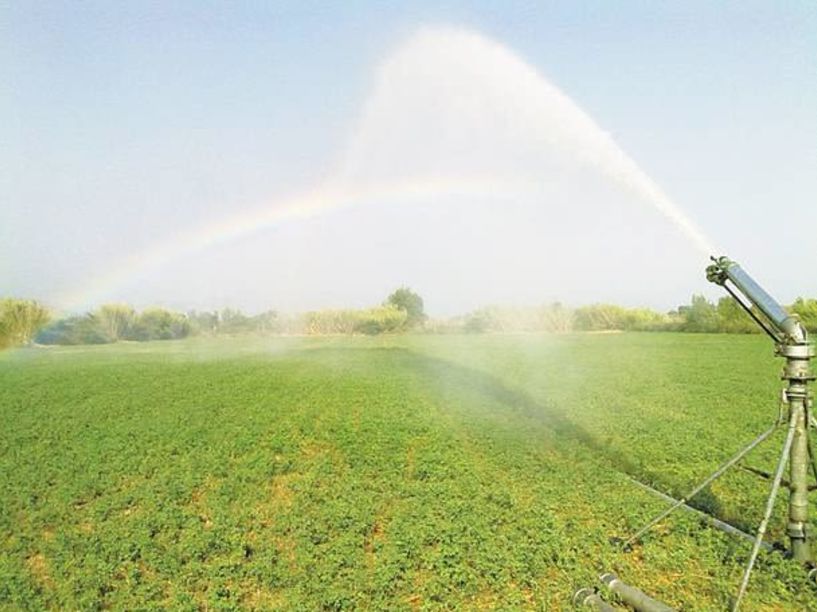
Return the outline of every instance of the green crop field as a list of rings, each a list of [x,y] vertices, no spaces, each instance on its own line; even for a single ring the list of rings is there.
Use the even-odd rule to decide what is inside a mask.
[[[594,585],[601,570],[614,570],[627,581],[684,610],[723,610],[738,584],[750,545],[705,526],[692,513],[675,514],[630,553],[618,552],[608,538],[628,534],[665,505],[630,481],[630,476],[679,495],[771,424],[777,415],[779,365],[765,337],[659,334],[404,336],[372,338],[203,339],[108,346],[20,350],[0,355],[0,606],[9,609],[385,609],[484,608],[565,610],[576,587]],[[805,571],[778,554],[762,553],[748,593],[746,610],[817,610],[815,587],[806,585]],[[749,531],[759,522],[769,483],[735,470],[702,494],[698,505]],[[752,466],[773,470],[782,434],[750,456]],[[770,538],[783,541],[785,499],[780,499]]]

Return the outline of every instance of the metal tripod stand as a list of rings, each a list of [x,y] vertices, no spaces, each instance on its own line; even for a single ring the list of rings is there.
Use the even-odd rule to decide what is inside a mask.
[[[787,533],[792,558],[806,566],[813,563],[808,531],[808,473],[810,465],[817,483],[817,459],[809,439],[809,430],[817,427],[817,421],[811,413],[812,406],[809,385],[815,378],[810,369],[810,361],[816,353],[805,330],[796,318],[791,316],[761,288],[734,262],[722,257],[706,270],[708,279],[724,287],[775,342],[777,354],[787,359],[781,378],[789,383],[784,391],[780,417],[773,427],[763,433],[727,461],[682,499],[657,516],[625,542],[625,547],[640,539],[645,533],[733,467],[771,435],[783,422],[788,424],[785,440],[774,475],[761,474],[771,478],[772,483],[763,518],[758,529],[750,556],[732,610],[737,611],[744,596],[773,511],[776,498],[782,483],[789,488]],[[784,484],[783,476],[787,463],[789,468],[789,480]],[[735,287],[747,298],[748,304],[738,296]],[[761,312],[763,319],[752,309],[753,305]]]

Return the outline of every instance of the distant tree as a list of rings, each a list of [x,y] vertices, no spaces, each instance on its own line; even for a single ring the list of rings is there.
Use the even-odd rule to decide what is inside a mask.
[[[299,327],[302,332],[312,335],[358,334],[373,335],[398,331],[405,327],[407,316],[406,312],[390,304],[367,309],[329,309],[308,312],[302,315]]]
[[[496,330],[498,326],[495,315],[495,310],[488,308],[481,308],[465,316],[463,327],[463,331],[470,333],[484,333]]]
[[[573,313],[571,309],[567,308],[559,302],[553,302],[552,304],[541,306],[538,311],[538,324],[535,331],[558,332],[568,332],[572,330],[573,324]]]
[[[625,327],[624,323],[625,317],[625,309],[619,306],[611,304],[596,304],[577,308],[574,312],[573,321],[573,325],[576,330],[583,331],[594,331],[623,330]]]
[[[680,331],[695,332],[717,332],[719,329],[719,320],[718,311],[715,305],[713,304],[702,295],[693,295],[691,301],[690,305],[680,306],[678,309],[678,313],[682,319]]]
[[[58,320],[43,328],[36,336],[36,341],[41,344],[52,345],[104,344],[115,341],[103,328],[95,314],[88,313],[84,315],[73,316]]]
[[[253,324],[252,319],[237,309],[226,308],[219,312],[219,332],[224,333],[239,333],[253,331]]]
[[[50,315],[47,309],[35,300],[27,300],[11,298],[0,299],[0,349],[8,347],[29,344],[37,332],[49,322]]]
[[[392,305],[406,313],[406,326],[412,328],[420,325],[425,322],[427,317],[424,311],[424,303],[422,297],[407,287],[400,287],[387,297],[386,304]]]
[[[131,306],[124,304],[107,304],[100,307],[94,314],[98,325],[102,332],[107,335],[110,341],[114,342],[127,337],[130,328],[134,323],[136,316],[135,310]]]
[[[184,314],[179,313],[160,308],[151,308],[140,313],[136,318],[128,333],[128,339],[140,341],[174,339],[183,338],[189,335],[191,327],[189,322]]]
[[[817,332],[817,299],[805,299],[799,296],[794,303],[789,309],[791,313],[799,316],[802,323],[810,332]]]
[[[190,324],[191,330],[191,334],[200,334],[198,333],[214,334],[218,332],[219,324],[219,313],[216,311],[198,311],[192,310],[187,313],[187,318]]]
[[[346,309],[324,309],[322,310],[308,312],[302,315],[302,328],[305,333],[313,335],[354,334],[358,319],[357,311]]]
[[[252,317],[252,327],[254,331],[261,333],[277,333],[281,331],[282,327],[278,311],[270,310],[258,314]]]
[[[754,333],[761,330],[757,325],[739,304],[730,296],[726,296],[719,299],[716,307],[718,318],[718,331],[726,333]]]

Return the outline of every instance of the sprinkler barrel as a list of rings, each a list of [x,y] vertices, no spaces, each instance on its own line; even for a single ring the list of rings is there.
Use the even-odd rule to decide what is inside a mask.
[[[738,264],[727,257],[711,257],[713,262],[706,270],[707,279],[726,288],[745,309],[755,318],[754,314],[751,310],[752,304],[760,311],[773,328],[775,339],[782,344],[804,344],[808,341],[805,331],[797,318],[791,315],[748,274]],[[748,302],[739,299],[732,288],[736,288]],[[762,326],[763,322],[757,321]],[[765,331],[770,331],[764,326]]]

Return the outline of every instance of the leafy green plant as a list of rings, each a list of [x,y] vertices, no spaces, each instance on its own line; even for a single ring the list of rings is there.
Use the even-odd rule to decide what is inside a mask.
[[[0,367],[0,609],[566,609],[576,586],[595,583],[599,569],[614,568],[622,577],[680,609],[721,610],[737,583],[750,548],[684,514],[671,517],[629,555],[610,545],[609,536],[627,534],[666,506],[631,482],[634,477],[670,493],[682,494],[775,419],[779,364],[769,357],[768,340],[756,335],[627,333],[535,335],[403,335],[332,337],[195,337],[176,342],[121,343],[94,347],[60,347],[3,353]],[[747,609],[817,610],[802,569],[780,556],[763,553],[748,594]],[[768,486],[736,471],[719,480],[694,503],[748,529],[759,522]],[[780,445],[768,443],[751,454],[752,465],[772,469]],[[772,540],[784,539],[786,518],[778,512],[769,529]]]

